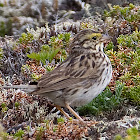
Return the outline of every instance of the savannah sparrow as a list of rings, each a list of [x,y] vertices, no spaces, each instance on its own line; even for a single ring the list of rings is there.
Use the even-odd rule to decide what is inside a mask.
[[[15,86],[15,88],[21,88],[30,89],[31,93],[31,94],[36,95],[34,94],[45,96],[49,98],[64,115],[69,119],[69,115],[66,113],[64,111],[61,107],[65,107],[68,108],[71,113],[78,119],[82,122],[83,122],[83,120],[71,107],[84,105],[88,103],[105,89],[105,88],[109,83],[111,79],[112,75],[112,67],[109,59],[103,51],[104,43],[105,42],[110,39],[109,37],[98,32],[96,32],[90,29],[86,29],[81,31],[75,36],[70,45],[70,54],[68,58],[57,67],[57,68],[50,72],[46,74],[39,80],[37,85],[29,85],[27,86],[23,85],[19,86]]]

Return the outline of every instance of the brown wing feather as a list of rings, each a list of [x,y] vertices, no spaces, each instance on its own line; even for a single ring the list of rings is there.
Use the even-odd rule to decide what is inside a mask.
[[[40,88],[30,94],[40,94],[40,95],[49,92],[47,93],[51,92],[63,89],[73,85],[76,84],[82,80],[80,79],[66,79],[62,81],[60,81],[57,83],[53,84],[49,86]]]
[[[46,74],[39,80],[38,86],[38,90],[32,93],[35,94],[42,94],[48,92],[50,92],[63,89],[74,85],[87,79],[88,78],[96,79],[98,77],[96,67],[91,67],[88,61],[86,61],[86,64],[82,63],[80,67],[79,64],[79,62],[81,58],[81,56],[80,56],[72,58],[70,57],[64,62],[60,65],[54,70],[53,71]]]

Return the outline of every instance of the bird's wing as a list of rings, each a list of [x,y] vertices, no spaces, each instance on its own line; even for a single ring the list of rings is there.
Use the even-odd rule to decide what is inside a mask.
[[[90,60],[85,56],[79,55],[81,56],[70,58],[72,57],[70,57],[60,65],[54,70],[44,75],[39,81],[37,87],[38,85],[38,90],[32,94],[40,94],[53,91],[60,90],[74,85],[78,85],[79,82],[84,82],[82,81],[92,78],[92,79],[96,79],[100,76],[98,74],[97,76],[96,63]],[[84,61],[81,59],[85,59]],[[83,58],[84,57],[86,58]]]

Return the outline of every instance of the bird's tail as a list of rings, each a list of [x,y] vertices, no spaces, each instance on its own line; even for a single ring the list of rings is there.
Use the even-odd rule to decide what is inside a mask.
[[[30,93],[36,90],[37,89],[37,85],[13,85],[9,86],[0,86],[0,89],[11,89],[9,88],[14,89],[20,89],[26,92]]]

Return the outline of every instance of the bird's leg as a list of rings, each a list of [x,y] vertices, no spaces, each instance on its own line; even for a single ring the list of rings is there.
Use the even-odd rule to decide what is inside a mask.
[[[72,108],[68,105],[70,104],[65,103],[66,106],[73,115],[82,123],[84,123],[84,121]]]
[[[56,108],[69,120],[71,118],[60,106],[56,105],[55,106]]]

